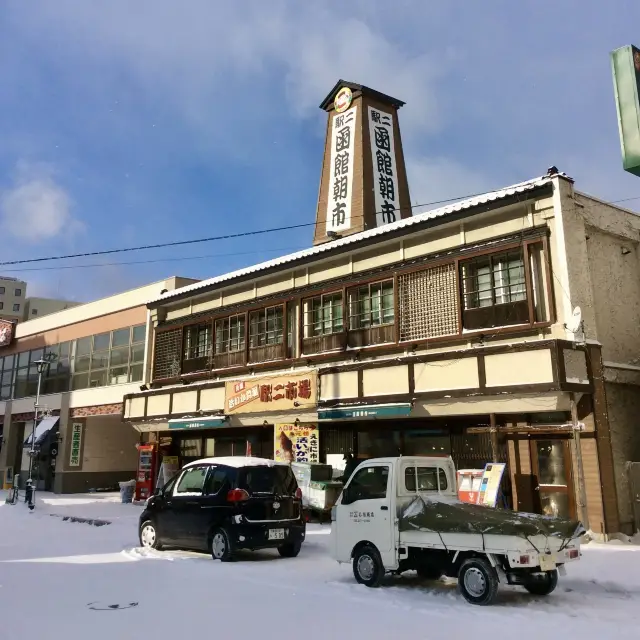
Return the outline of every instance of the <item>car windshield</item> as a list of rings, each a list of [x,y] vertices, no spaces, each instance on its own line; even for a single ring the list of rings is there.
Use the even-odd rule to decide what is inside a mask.
[[[257,466],[244,468],[240,474],[238,487],[245,489],[251,494],[288,495],[293,495],[297,488],[297,483],[294,475],[289,466],[281,465],[274,466]]]

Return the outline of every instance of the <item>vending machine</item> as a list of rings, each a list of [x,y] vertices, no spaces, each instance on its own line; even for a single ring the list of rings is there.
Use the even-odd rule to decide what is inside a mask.
[[[135,500],[145,500],[153,494],[156,476],[157,460],[157,448],[156,444],[146,444],[142,445],[138,445],[138,461],[136,477],[135,496]]]

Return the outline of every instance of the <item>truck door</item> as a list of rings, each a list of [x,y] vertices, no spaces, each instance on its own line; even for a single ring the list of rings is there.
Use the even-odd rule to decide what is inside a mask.
[[[381,555],[385,566],[396,566],[394,538],[395,516],[393,509],[393,496],[390,464],[372,463],[357,469],[344,491],[340,503],[337,507],[337,518],[339,546],[349,553],[360,541],[367,541],[375,545]]]

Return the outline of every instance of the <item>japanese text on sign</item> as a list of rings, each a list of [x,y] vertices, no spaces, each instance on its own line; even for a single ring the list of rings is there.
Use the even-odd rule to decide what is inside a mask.
[[[342,231],[351,228],[351,199],[353,179],[355,128],[357,107],[355,106],[342,113],[333,116],[331,137],[330,176],[326,222],[326,231]]]
[[[373,162],[376,221],[377,226],[391,223],[400,218],[399,209],[399,199],[397,173],[394,143],[393,122],[392,115],[369,106],[369,124],[371,148]]]
[[[319,460],[319,432],[316,424],[280,424],[275,426],[274,431],[274,460],[282,462],[300,462],[317,463]]]
[[[71,440],[71,446],[69,464],[70,467],[80,466],[80,454],[82,435],[82,430],[83,426],[82,423],[75,423],[72,425]]]

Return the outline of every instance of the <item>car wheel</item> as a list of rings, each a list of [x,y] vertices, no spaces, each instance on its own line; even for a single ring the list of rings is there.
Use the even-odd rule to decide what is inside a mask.
[[[302,545],[302,541],[287,543],[278,547],[278,551],[281,557],[288,558],[294,558],[298,556],[300,552]]]
[[[139,535],[140,544],[143,548],[161,550],[162,546],[156,527],[153,521],[147,520],[140,526]]]
[[[553,570],[540,575],[532,575],[528,581],[523,585],[528,592],[534,595],[543,596],[551,594],[557,586],[558,582],[558,574],[557,570]]]
[[[498,575],[496,571],[486,558],[469,558],[463,562],[460,568],[458,576],[458,583],[459,589],[463,596],[469,603],[479,605],[490,605],[495,599],[498,591],[499,583]]]
[[[373,545],[365,545],[355,552],[353,559],[353,570],[354,576],[357,582],[372,588],[379,587],[385,575],[385,570],[378,550]]]
[[[443,571],[439,568],[433,566],[427,565],[423,565],[416,568],[416,571],[419,577],[426,580],[438,580],[443,576]]]
[[[228,532],[225,528],[221,527],[214,530],[211,537],[210,545],[211,555],[214,560],[219,560],[223,562],[229,562],[234,560],[235,556],[235,548]]]

